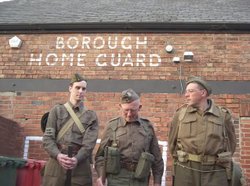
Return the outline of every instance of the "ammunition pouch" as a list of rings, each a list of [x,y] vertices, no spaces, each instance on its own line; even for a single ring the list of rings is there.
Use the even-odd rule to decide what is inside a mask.
[[[226,170],[226,172],[228,180],[231,180],[232,178],[232,153],[230,152],[221,152],[223,153],[219,153],[218,156],[216,164],[225,168]]]
[[[240,169],[240,165],[234,162],[232,162],[232,178],[230,182],[230,186],[247,186],[246,180],[243,173],[241,167]]]
[[[145,179],[150,173],[152,163],[154,160],[154,156],[151,154],[147,152],[143,152],[140,157],[135,171],[134,177],[138,179]]]
[[[113,147],[106,147],[105,151],[106,167],[105,165],[106,169],[106,173],[114,174],[118,174],[120,171],[120,153],[118,149],[119,148]]]

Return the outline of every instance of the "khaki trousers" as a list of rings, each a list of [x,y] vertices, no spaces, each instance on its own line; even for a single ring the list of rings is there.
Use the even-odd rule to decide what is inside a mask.
[[[43,184],[41,185],[46,186],[65,186],[66,174],[66,170],[63,169],[55,159],[51,158],[50,158],[46,164],[44,173]],[[86,161],[80,162],[76,168],[72,170],[71,186],[92,186],[92,175],[89,161],[87,159]]]
[[[182,163],[178,162],[175,166],[174,186],[229,186],[229,184],[226,173],[226,170],[222,167],[215,165],[202,165],[202,164],[198,162],[194,162],[188,161],[190,162]],[[203,172],[198,171],[198,170],[202,170]],[[214,171],[216,170],[221,170],[219,171]]]
[[[109,174],[107,177],[108,182],[108,186],[148,186],[148,178],[143,180],[139,180],[135,178],[134,177],[134,172],[131,172],[125,169],[121,169],[120,173],[116,175],[112,174]]]

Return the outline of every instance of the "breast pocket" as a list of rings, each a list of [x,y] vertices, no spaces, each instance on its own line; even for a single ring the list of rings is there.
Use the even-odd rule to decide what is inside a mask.
[[[141,148],[141,151],[148,151],[151,143],[152,137],[151,133],[148,132],[150,131],[145,131],[145,129],[141,128],[140,127],[139,132],[137,138],[138,149],[139,148]]]
[[[178,134],[179,138],[192,137],[196,135],[197,133],[197,118],[193,115],[191,115],[186,117],[181,121],[180,122],[179,128],[179,132]]]
[[[66,113],[59,113],[57,117],[58,117],[57,122],[58,129],[59,128],[63,127],[61,126],[63,125],[68,121],[69,117],[70,116]]]
[[[128,141],[127,130],[124,129],[120,130],[118,129],[116,132],[116,142],[119,147],[120,145],[118,144],[126,144]]]
[[[217,139],[222,137],[223,135],[223,119],[218,117],[209,117],[208,120],[208,127],[207,132],[209,136],[213,136],[214,138],[218,138]]]

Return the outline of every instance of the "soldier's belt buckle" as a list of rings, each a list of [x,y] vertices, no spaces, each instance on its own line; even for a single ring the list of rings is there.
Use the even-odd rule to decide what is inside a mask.
[[[129,170],[134,171],[135,171],[136,164],[132,163],[129,163],[128,166]]]
[[[136,167],[137,164],[131,162],[127,163],[129,162],[123,164],[125,169],[129,170],[127,171],[133,171],[131,172],[135,171]]]

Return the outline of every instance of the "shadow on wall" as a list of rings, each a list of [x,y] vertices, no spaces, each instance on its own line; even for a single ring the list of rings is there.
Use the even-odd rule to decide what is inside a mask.
[[[23,129],[15,122],[9,119],[0,116],[0,154],[1,156],[18,157],[22,157],[23,147],[23,140],[24,138],[23,133]]]

